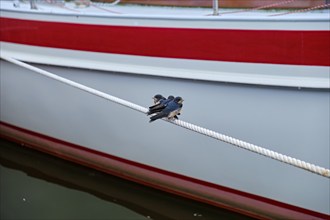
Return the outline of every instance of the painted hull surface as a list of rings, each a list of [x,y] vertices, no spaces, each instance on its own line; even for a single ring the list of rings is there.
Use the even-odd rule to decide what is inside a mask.
[[[17,10],[4,10],[7,5],[2,2],[4,8],[1,13],[1,44],[2,54],[19,59],[23,61],[109,71],[115,71],[138,74],[220,82],[313,88],[329,88],[329,76],[330,56],[328,52],[330,35],[329,28],[328,10],[324,10],[318,13],[296,13],[283,16],[271,16],[277,13],[254,12],[227,14],[219,16],[210,16],[210,9],[198,9],[194,10],[182,8],[178,9],[135,6],[126,7],[120,6],[114,7],[107,11],[102,11],[98,8],[82,9],[78,11],[76,7],[67,8],[41,5],[38,13],[31,11],[27,5],[21,7]]]
[[[179,95],[185,99],[181,119],[267,148],[271,150],[325,167],[329,167],[329,105],[330,101],[329,84],[329,41],[325,40],[329,36],[328,23],[323,20],[324,14],[307,19],[297,18],[292,21],[288,18],[269,20],[274,25],[270,28],[265,21],[259,21],[255,15],[244,25],[241,19],[216,20],[212,18],[179,18],[162,16],[151,19],[146,16],[140,18],[136,15],[85,15],[73,16],[75,12],[55,13],[3,10],[1,17],[1,55],[15,58],[79,83],[146,107],[150,105],[154,94]],[[1,59],[1,136],[54,155],[163,190],[256,217],[265,218],[329,219],[329,179],[192,132],[161,120],[151,123],[146,115],[37,74],[32,71]],[[236,55],[232,54],[203,51],[201,40],[207,45],[206,50],[216,45],[203,38],[204,34],[214,40],[218,38],[222,49],[228,52],[231,48],[244,48]],[[189,53],[189,44],[180,44],[191,39],[196,42]],[[301,43],[303,38],[306,51],[291,43]],[[246,41],[238,41],[237,34],[245,36]],[[270,41],[276,43],[276,49],[269,45]],[[57,32],[62,29],[69,37]],[[323,39],[322,44],[312,40]],[[179,37],[175,43],[173,33]],[[262,46],[272,51],[263,51]],[[228,41],[228,49],[223,41]],[[199,29],[203,34],[198,35]]]

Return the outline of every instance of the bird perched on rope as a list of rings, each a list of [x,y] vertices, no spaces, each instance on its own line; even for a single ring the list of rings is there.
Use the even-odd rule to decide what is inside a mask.
[[[176,117],[180,112],[183,106],[182,102],[185,101],[180,97],[176,97],[168,103],[164,109],[155,115],[151,117],[149,122],[152,122],[158,119],[165,118],[172,119]]]
[[[157,94],[153,97],[154,105],[156,105],[160,103],[160,101],[165,100],[166,100],[166,98],[159,94]]]
[[[156,104],[149,107],[149,111],[148,111],[147,115],[149,115],[160,112],[165,108],[168,103],[174,99],[174,96],[170,95],[167,99],[162,99]]]

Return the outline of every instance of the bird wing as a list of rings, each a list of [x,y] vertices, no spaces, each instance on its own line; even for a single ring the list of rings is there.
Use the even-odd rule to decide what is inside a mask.
[[[150,121],[148,122],[152,122],[156,120],[161,118],[169,116],[167,115],[169,114],[165,112],[161,112],[157,114],[151,117],[150,116]]]

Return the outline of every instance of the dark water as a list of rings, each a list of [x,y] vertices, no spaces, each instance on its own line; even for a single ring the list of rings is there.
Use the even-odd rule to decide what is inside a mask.
[[[181,220],[196,219],[251,219],[245,216],[189,200],[153,189],[106,174],[47,155],[11,142],[0,139],[0,220],[17,220],[21,219],[42,220],[52,219],[56,220],[85,219],[130,219],[134,220],[145,219],[174,219]]]

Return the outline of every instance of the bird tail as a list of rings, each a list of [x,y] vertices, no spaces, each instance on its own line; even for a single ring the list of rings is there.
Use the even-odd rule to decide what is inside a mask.
[[[165,113],[161,113],[163,112],[160,113],[155,115],[151,117],[150,116],[150,121],[148,122],[152,122],[156,120],[167,116],[167,114]]]
[[[156,108],[155,107],[160,105],[160,103],[156,103],[158,104],[155,104],[151,106],[149,106],[149,110],[150,109]]]
[[[147,115],[149,115],[157,113],[162,111],[164,109],[152,109],[148,111]]]
[[[150,115],[155,113],[160,112],[165,108],[165,105],[161,104],[156,104],[158,105],[154,105],[149,107],[149,111],[148,111],[147,115]]]

